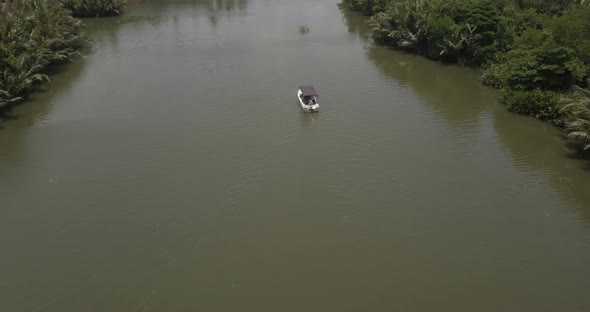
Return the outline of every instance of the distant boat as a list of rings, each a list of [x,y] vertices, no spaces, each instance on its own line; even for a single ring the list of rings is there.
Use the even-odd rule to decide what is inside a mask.
[[[318,95],[315,89],[311,86],[300,86],[297,93],[297,97],[304,112],[318,112],[319,108]]]

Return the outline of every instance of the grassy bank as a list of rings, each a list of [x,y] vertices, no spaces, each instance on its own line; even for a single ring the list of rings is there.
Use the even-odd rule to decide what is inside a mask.
[[[370,16],[371,38],[378,44],[386,45],[416,53],[433,60],[469,66],[485,67],[483,82],[502,90],[500,99],[511,111],[532,116],[552,123],[567,130],[568,143],[583,152],[590,150],[590,134],[589,95],[580,88],[589,88],[590,66],[590,1],[586,0],[344,0],[344,4],[361,13]]]
[[[82,50],[88,46],[89,41],[84,33],[82,21],[71,15],[83,15],[79,12],[103,12],[104,4],[120,2],[116,0],[92,1],[70,1],[28,0],[9,0],[0,4],[0,115],[13,105],[23,100],[37,82],[50,81],[46,71],[50,66],[68,62],[80,54]],[[84,7],[86,11],[79,11],[78,7],[70,6],[74,3],[87,3]]]

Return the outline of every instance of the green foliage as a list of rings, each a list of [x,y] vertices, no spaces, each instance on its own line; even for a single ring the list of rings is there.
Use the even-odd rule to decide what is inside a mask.
[[[353,9],[357,11],[361,12],[366,15],[371,15],[385,11],[386,8],[389,1],[387,0],[349,0]]]
[[[72,11],[72,15],[79,17],[101,17],[108,16],[119,15],[125,5],[125,0],[62,0],[63,5],[67,8]]]
[[[370,23],[372,30],[372,37],[376,42],[410,50],[432,59],[465,64],[480,65],[491,59],[500,51],[505,51],[511,44],[514,31],[507,22],[503,23],[502,12],[494,0],[390,0],[388,5],[384,11],[373,16]]]
[[[391,46],[397,46],[396,39],[390,36],[391,32],[391,24],[394,23],[393,17],[391,15],[381,12],[371,17],[369,24],[372,30],[370,36],[376,43]]]
[[[566,128],[569,134],[568,139],[590,151],[590,112],[589,99],[573,99],[568,95],[569,104],[560,109],[560,97],[575,84],[590,86],[590,0],[386,0],[382,1],[360,0],[343,0],[353,3],[353,7],[367,14],[373,13],[369,23],[372,30],[371,37],[377,43],[408,50],[434,60],[485,67],[482,78],[484,84],[502,89],[501,101],[512,111],[541,119]],[[378,10],[373,9],[373,5],[378,2]]]
[[[590,64],[590,5],[586,5],[582,6],[572,6],[560,16],[553,16],[548,18],[545,22],[545,26],[552,31],[555,41],[558,45],[571,48],[576,51],[576,55],[584,64]]]
[[[362,13],[373,15],[370,22],[372,31],[371,36],[375,42],[409,50],[435,60],[480,66],[495,61],[498,55],[517,48],[519,39],[527,30],[538,30],[544,28],[552,32],[555,44],[575,51],[577,58],[586,64],[590,59],[590,5],[575,5],[573,0],[343,0]],[[569,53],[564,51],[554,51],[556,53]]]
[[[567,123],[565,128],[568,142],[574,147],[586,153],[590,152],[590,98],[584,96],[579,94],[570,94],[561,100],[561,113],[565,114]]]
[[[545,16],[537,13],[537,12],[531,9],[525,9],[527,10],[520,9],[513,5],[510,5],[503,7],[502,12],[501,21],[507,29],[508,27],[514,35],[519,35],[525,30],[531,28],[541,28]]]
[[[64,9],[59,3],[53,1],[35,0],[10,0],[0,8],[0,109],[9,105],[19,102],[31,89],[35,83],[50,80],[43,72],[48,66],[65,62],[78,55],[88,42],[83,33],[83,27],[80,21],[71,17],[68,10]]]
[[[49,77],[44,73],[49,66],[66,62],[79,55],[81,51],[87,46],[88,40],[84,35],[81,21],[70,16],[103,16],[119,14],[124,4],[124,0],[63,0],[59,1],[35,0],[9,0],[0,5],[0,109],[23,100],[37,82],[49,81]]]
[[[560,104],[561,94],[556,92],[539,90],[539,89],[527,91],[519,90],[503,89],[501,96],[501,101],[506,104],[509,110],[520,114],[532,116],[536,118],[550,122],[558,126],[563,126],[564,123],[562,111],[560,109]]]
[[[550,32],[533,29],[524,32],[517,41],[516,48],[508,53],[506,62],[500,66],[503,66],[502,84],[516,90],[531,90],[540,88],[546,90],[564,90],[568,88],[583,77],[585,71],[583,66],[577,58],[573,49],[561,46],[555,43]]]
[[[435,17],[428,20],[426,26],[424,45],[424,53],[428,58],[436,60],[442,60],[450,62],[455,61],[450,53],[448,53],[450,44],[453,44],[449,41],[461,32],[460,28],[449,16],[443,16],[441,17]]]
[[[533,9],[540,13],[547,14],[559,14],[564,11],[567,7],[571,5],[579,2],[579,0],[514,0],[513,2],[517,4],[520,8],[527,9]]]
[[[375,15],[370,21],[370,25],[372,29],[372,37],[376,42],[388,44],[404,49],[406,49],[421,53],[425,42],[426,28],[427,23],[434,16],[431,16],[430,3],[428,0],[406,0],[402,1],[391,1],[386,11]]]
[[[486,66],[482,76],[482,83],[489,86],[500,89],[503,85],[502,79],[505,75],[504,71],[505,67],[501,65],[494,63],[490,63]]]
[[[492,58],[495,53],[503,48],[499,46],[497,38],[502,35],[498,27],[501,19],[500,11],[493,0],[471,0],[466,3],[467,5],[461,7],[457,21],[474,29],[474,32],[476,37],[472,45],[472,50],[465,56],[470,59],[470,63],[479,65]]]

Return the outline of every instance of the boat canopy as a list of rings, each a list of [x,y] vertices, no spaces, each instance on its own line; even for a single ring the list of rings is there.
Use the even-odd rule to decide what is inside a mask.
[[[317,97],[318,95],[315,89],[311,86],[301,86],[298,88],[302,91],[302,96],[308,97],[306,96],[315,96]]]

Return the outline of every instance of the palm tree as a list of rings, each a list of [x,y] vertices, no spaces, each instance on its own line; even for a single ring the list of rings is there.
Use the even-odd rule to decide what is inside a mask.
[[[80,20],[72,18],[69,11],[65,9],[56,1],[16,0],[9,0],[0,7],[0,109],[4,109],[11,105],[20,102],[36,83],[50,80],[44,73],[47,66],[65,62],[80,54],[80,52],[88,42],[83,33],[83,26]]]
[[[567,138],[574,145],[583,151],[587,151],[590,150],[590,97],[588,97],[589,91],[582,89],[577,91],[584,95],[576,95],[567,97],[562,100],[562,106],[561,111],[569,115],[570,119],[566,126]]]

